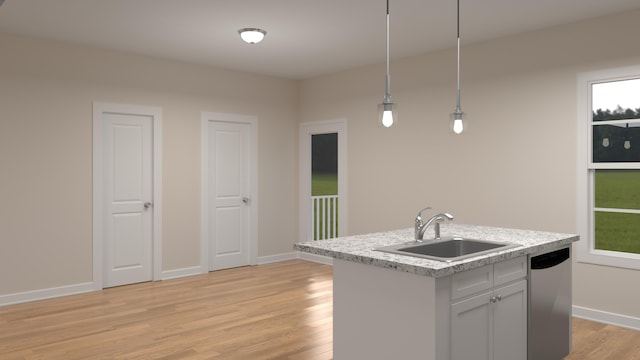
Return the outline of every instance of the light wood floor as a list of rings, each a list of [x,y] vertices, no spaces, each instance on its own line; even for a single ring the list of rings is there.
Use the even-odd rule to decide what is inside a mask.
[[[332,359],[332,267],[298,260],[279,263],[220,271],[181,279],[125,286],[92,293],[36,302],[0,307],[0,359],[233,359],[298,359],[323,360]],[[619,360],[640,359],[640,332],[574,319],[573,352],[566,360]]]

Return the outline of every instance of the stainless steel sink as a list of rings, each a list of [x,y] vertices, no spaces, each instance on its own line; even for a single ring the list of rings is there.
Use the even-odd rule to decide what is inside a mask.
[[[503,250],[510,248],[517,247],[517,244],[504,243],[463,238],[459,237],[454,237],[437,240],[426,240],[421,243],[398,244],[374,249],[380,251],[397,254],[450,262]]]

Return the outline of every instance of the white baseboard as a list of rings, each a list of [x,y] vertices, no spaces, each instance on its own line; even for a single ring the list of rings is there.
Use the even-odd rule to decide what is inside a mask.
[[[4,295],[0,295],[0,306],[12,305],[13,304],[23,303],[47,299],[95,291],[95,284],[91,282],[89,283],[85,283],[38,290],[29,291]]]
[[[314,262],[332,266],[333,264],[333,258],[321,255],[312,254],[304,252],[298,252],[298,258],[301,259]]]
[[[0,295],[0,306],[16,304],[78,294],[94,291],[99,291],[102,289],[96,287],[94,282],[37,290],[4,295]],[[291,260],[300,258],[305,260],[332,265],[331,258],[322,256],[295,252],[281,254],[261,257],[257,260],[259,265]],[[160,280],[167,280],[191,276],[206,273],[206,269],[200,266],[172,270],[162,271]]]
[[[575,317],[593,321],[603,323],[614,325],[620,327],[636,330],[640,331],[640,318],[637,318],[599,310],[592,309],[574,305],[572,308],[573,316]]]
[[[259,257],[258,260],[258,265],[260,265],[278,262],[296,259],[297,257],[297,253],[295,252],[289,252],[291,253],[286,253],[282,254],[274,255]]]
[[[161,280],[167,280],[202,274],[203,272],[201,266],[192,267],[172,270],[162,271],[161,276]]]

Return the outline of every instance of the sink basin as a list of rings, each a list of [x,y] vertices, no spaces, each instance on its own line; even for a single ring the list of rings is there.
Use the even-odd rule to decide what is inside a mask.
[[[497,242],[469,239],[458,237],[452,237],[439,240],[425,240],[425,242],[419,243],[400,244],[382,247],[374,250],[397,254],[431,259],[450,262],[506,249],[518,246],[517,244],[501,243]]]

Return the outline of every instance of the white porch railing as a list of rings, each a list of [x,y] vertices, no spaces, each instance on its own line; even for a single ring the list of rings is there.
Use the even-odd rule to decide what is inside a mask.
[[[312,216],[311,226],[312,228],[312,236],[313,240],[322,240],[337,237],[338,233],[338,195],[331,195],[327,196],[312,196],[311,212]]]

